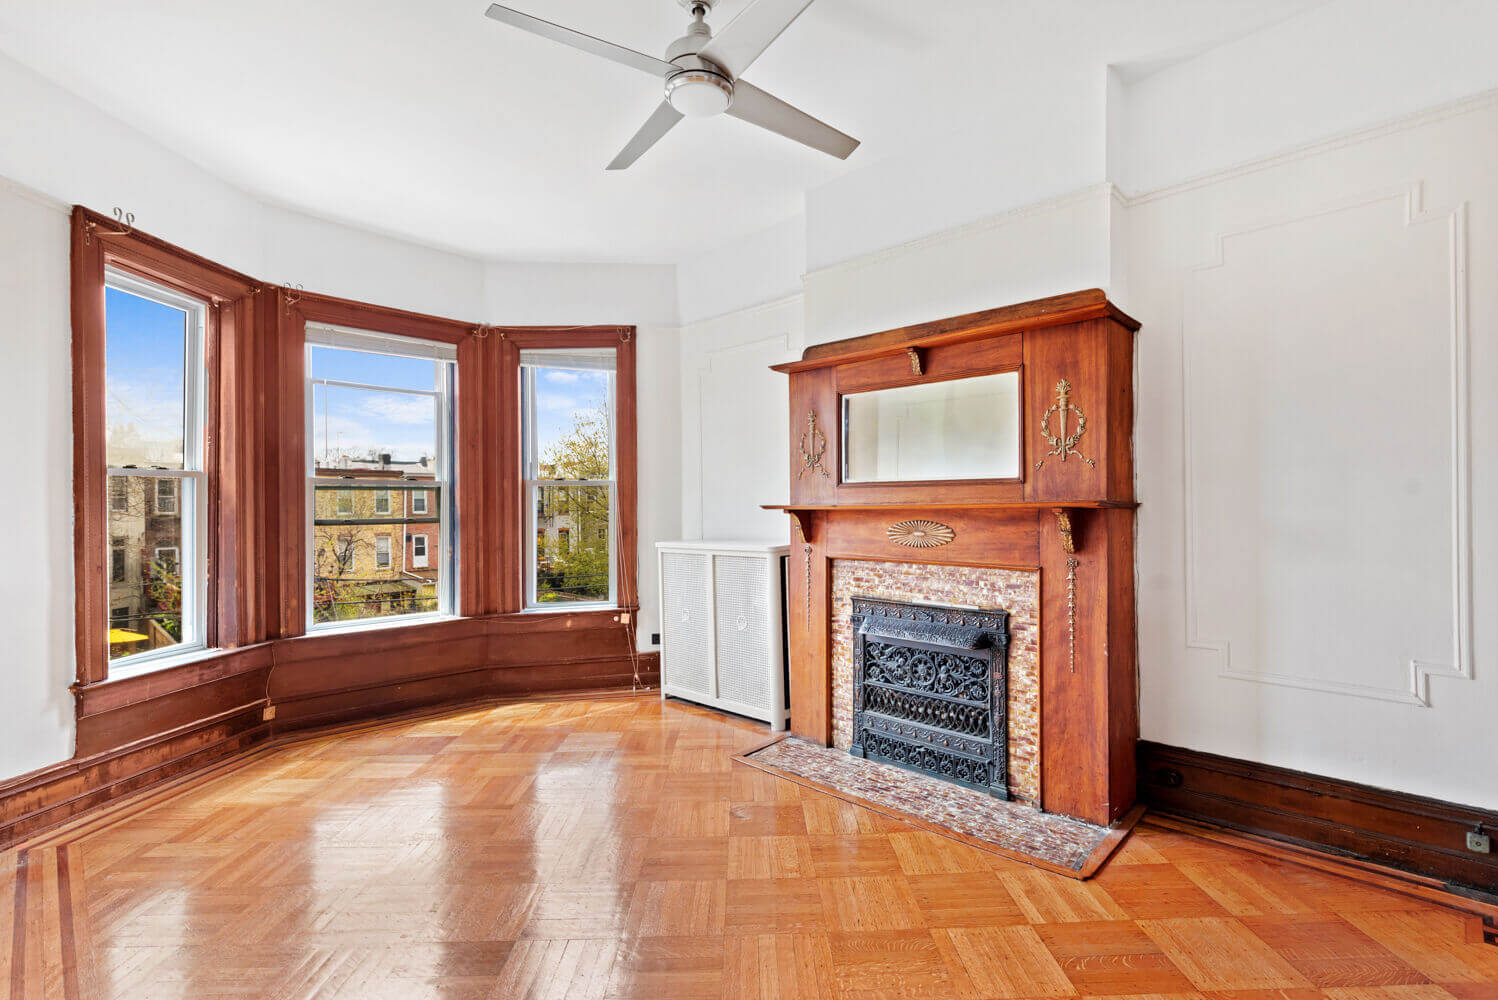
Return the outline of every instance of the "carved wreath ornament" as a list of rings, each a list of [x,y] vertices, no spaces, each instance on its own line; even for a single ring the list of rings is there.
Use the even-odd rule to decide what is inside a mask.
[[[797,478],[803,478],[807,473],[815,471],[826,477],[831,476],[823,463],[827,442],[825,434],[818,428],[816,414],[814,410],[807,413],[807,429],[801,436],[799,446],[803,464]]]
[[[1081,453],[1077,446],[1086,429],[1086,418],[1082,410],[1070,401],[1071,385],[1065,378],[1056,384],[1056,402],[1044,412],[1040,422],[1040,432],[1051,450],[1035,464],[1036,471],[1042,467],[1046,457],[1056,456],[1064,463],[1069,455],[1073,455],[1095,468],[1095,462]],[[1066,434],[1071,413],[1075,415],[1075,429],[1072,434]],[[1057,425],[1053,431],[1051,424],[1053,415],[1057,420]]]
[[[948,525],[928,520],[907,520],[888,525],[887,536],[892,543],[911,548],[932,548],[942,546],[952,542],[955,537],[955,531]]]

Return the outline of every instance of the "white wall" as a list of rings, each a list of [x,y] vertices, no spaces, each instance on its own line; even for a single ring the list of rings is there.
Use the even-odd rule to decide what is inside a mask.
[[[1498,806],[1492,763],[1479,751],[1498,716],[1498,680],[1490,669],[1498,636],[1498,583],[1489,570],[1498,560],[1498,404],[1490,390],[1498,380],[1498,173],[1498,96],[1451,113],[1449,108],[1350,143],[1339,142],[1136,201],[1129,208],[1127,308],[1145,323],[1138,342],[1139,592],[1142,732],[1146,738],[1488,807]]]
[[[1129,85],[1121,100],[1110,101],[1109,116],[1122,115],[1110,135],[1110,179],[1133,195],[1232,167],[1497,87],[1498,61],[1492,58],[1492,39],[1498,35],[1498,5],[1486,0],[1333,0],[1272,27],[1221,46]]]
[[[790,428],[785,376],[768,370],[770,365],[797,358],[804,344],[801,297],[792,297],[684,327],[681,336],[681,412],[680,433],[683,535],[688,538],[783,540],[789,535],[785,514],[760,510],[763,504],[784,504],[789,498],[788,461],[784,446]]]
[[[74,680],[73,639],[70,312],[68,263],[70,232],[67,206],[0,181],[0,313],[6,320],[0,335],[0,365],[13,376],[0,398],[0,425],[12,430],[7,449],[18,470],[24,470],[25,486],[0,495],[0,515],[15,527],[9,538],[13,570],[0,577],[0,601],[7,610],[8,639],[0,673],[5,695],[0,701],[0,779],[68,757],[72,752],[73,699],[67,687]]]

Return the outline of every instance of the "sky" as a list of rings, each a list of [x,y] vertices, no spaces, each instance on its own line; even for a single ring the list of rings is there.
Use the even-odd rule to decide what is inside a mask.
[[[110,465],[147,464],[180,467],[186,313],[114,288],[106,288],[106,422],[109,429]],[[432,397],[332,386],[314,386],[313,441],[315,456],[390,452],[395,461],[413,461],[436,455],[436,412]],[[310,352],[309,374],[313,377],[395,388],[432,390],[441,363],[315,345]],[[608,396],[609,372],[544,368],[539,377],[537,402],[539,450],[542,458],[572,428],[574,411],[602,407]]]
[[[112,288],[106,288],[106,419],[109,465],[154,465],[181,468],[186,312]]]

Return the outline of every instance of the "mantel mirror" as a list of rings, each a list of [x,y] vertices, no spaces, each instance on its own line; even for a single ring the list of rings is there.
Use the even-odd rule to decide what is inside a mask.
[[[1017,370],[847,394],[842,397],[843,483],[864,483],[975,480],[1012,480],[1021,478],[1020,379]]]

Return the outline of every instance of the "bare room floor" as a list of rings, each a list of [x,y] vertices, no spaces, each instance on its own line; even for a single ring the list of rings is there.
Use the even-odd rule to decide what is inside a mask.
[[[1003,998],[1157,994],[1303,1000],[1498,1000],[1498,946],[1484,943],[1474,917],[1323,872],[1144,823],[1094,881],[1080,882],[982,852],[734,762],[731,756],[766,741],[764,729],[647,696],[515,703],[379,724],[266,751],[185,786],[0,855],[0,943],[13,996],[57,998],[568,998]]]

